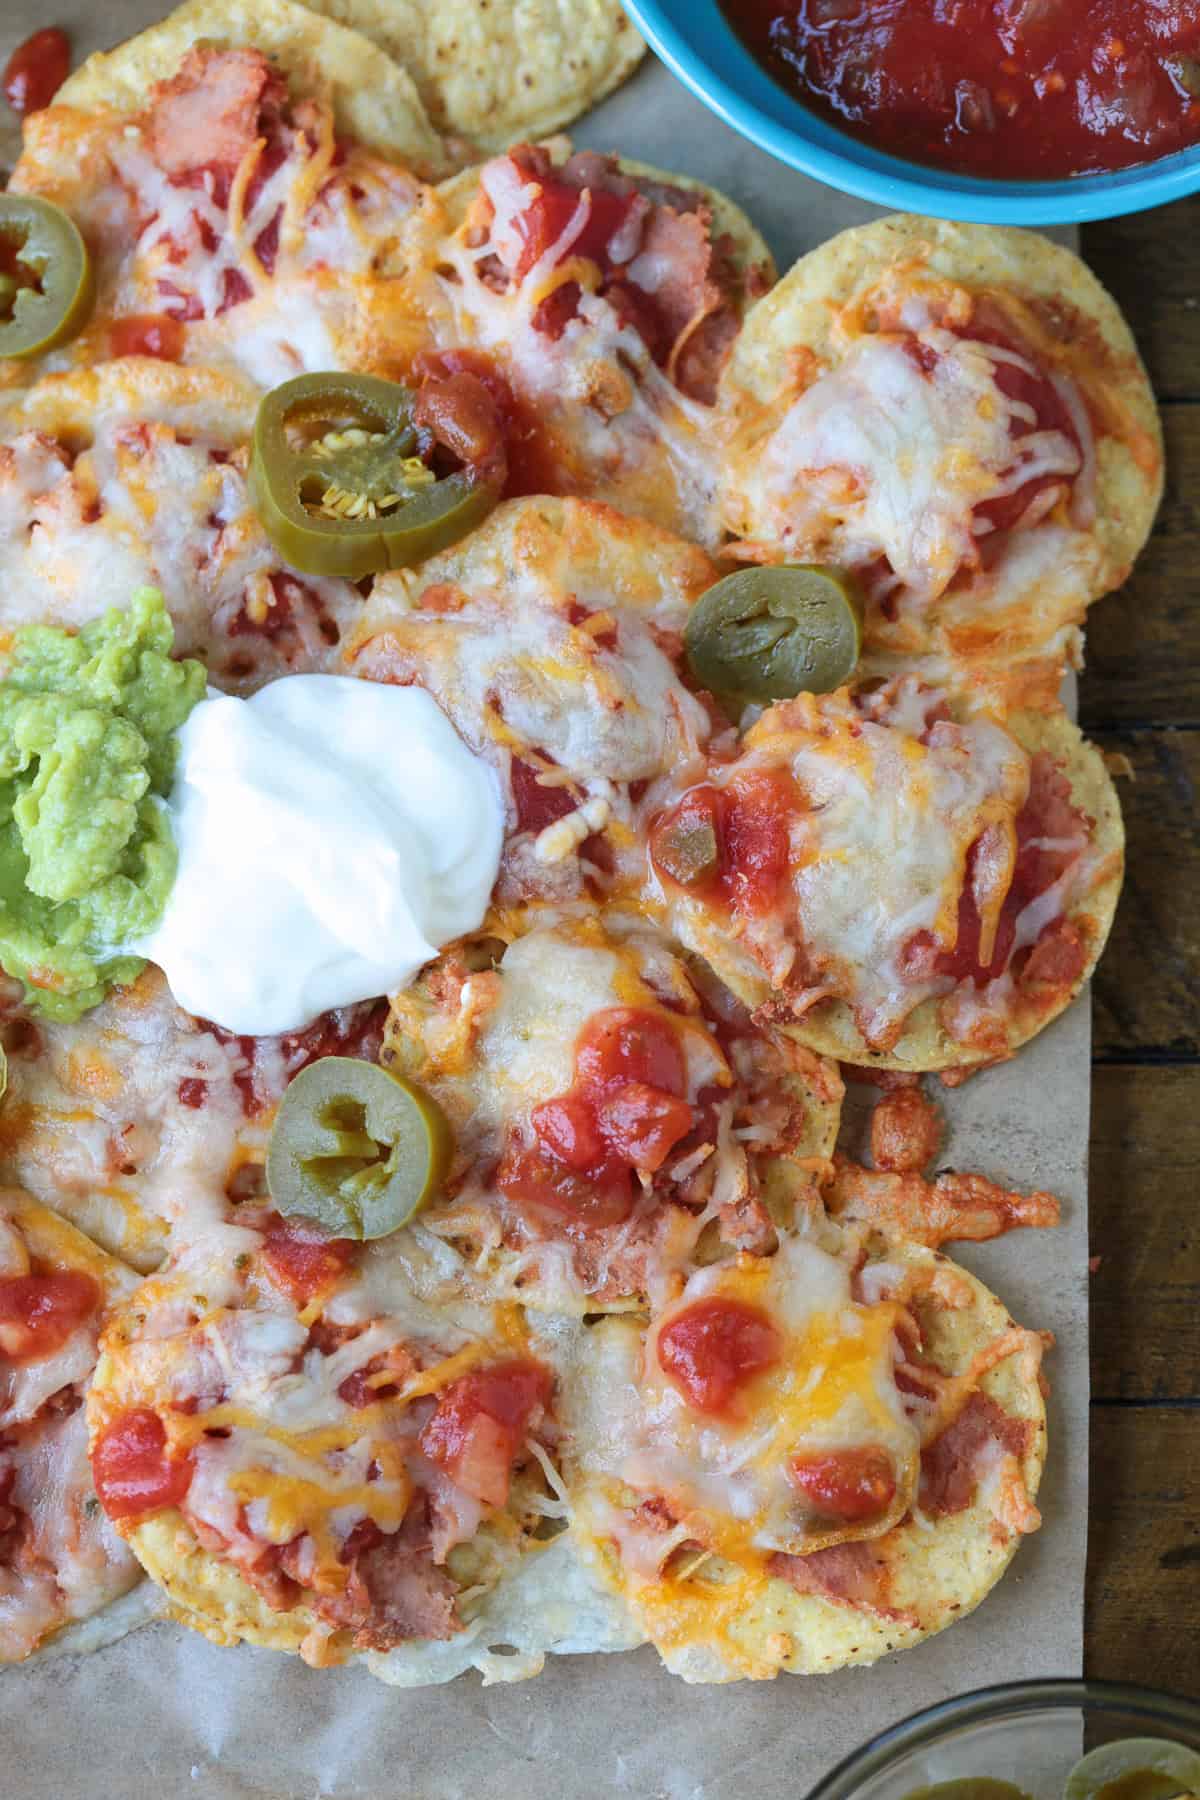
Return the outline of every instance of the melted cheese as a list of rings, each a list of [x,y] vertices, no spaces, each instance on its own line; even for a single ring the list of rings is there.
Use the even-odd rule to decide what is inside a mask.
[[[472,1302],[405,1233],[366,1248],[329,1297],[322,1313],[327,1325],[355,1329],[326,1352],[310,1346],[308,1323],[255,1265],[259,1234],[227,1225],[209,1229],[179,1253],[166,1273],[146,1285],[108,1333],[109,1377],[89,1403],[93,1430],[129,1405],[154,1405],[166,1423],[172,1455],[190,1454],[194,1471],[184,1506],[189,1520],[215,1533],[234,1563],[253,1568],[264,1544],[293,1544],[302,1579],[319,1591],[335,1591],[347,1578],[341,1550],[358,1521],[371,1518],[385,1533],[399,1529],[417,1486],[429,1491],[438,1503],[442,1552],[479,1523],[482,1508],[422,1456],[417,1439],[439,1393],[474,1367],[527,1349],[524,1327],[514,1308]],[[364,1374],[366,1387],[398,1386],[399,1394],[355,1407],[340,1391],[350,1377]]]
[[[797,784],[801,804],[791,828],[791,899],[808,966],[816,970],[817,994],[832,993],[851,1002],[868,1037],[882,1042],[921,999],[950,989],[950,977],[918,977],[904,964],[905,948],[918,933],[927,933],[948,951],[956,943],[959,900],[970,846],[992,819],[1010,826],[1028,792],[1029,758],[1001,727],[986,717],[935,729],[930,743],[921,742],[923,718],[934,697],[902,685],[891,711],[878,720],[861,716],[844,694],[800,701],[765,714],[745,738],[750,759],[784,760]]]
[[[324,670],[337,666],[337,643],[362,607],[353,584],[317,576],[296,577],[286,570],[258,521],[247,491],[243,445],[253,420],[246,393],[208,371],[185,371],[134,359],[34,389],[0,413],[0,547],[7,575],[0,598],[0,624],[53,623],[76,629],[147,584],[160,588],[175,627],[177,652],[204,657],[214,683],[241,690],[293,668]],[[253,629],[273,625],[272,609],[288,610],[283,630]],[[282,601],[270,578],[290,583]]]
[[[248,1067],[237,1044],[223,1044],[176,1008],[159,974],[150,970],[133,989],[121,991],[75,1024],[38,1023],[39,1053],[9,1059],[9,1096],[0,1125],[0,1170],[139,1267],[150,1268],[161,1260],[166,1224],[189,1233],[225,1214],[227,1181],[242,1161],[260,1162],[265,1155],[265,1121],[249,1120],[235,1076]],[[269,1062],[260,1058],[255,1082],[270,1097]],[[180,1095],[196,1091],[201,1103],[192,1107]]]
[[[0,1510],[14,1509],[17,1555],[0,1562],[0,1663],[22,1659],[66,1624],[90,1616],[133,1586],[141,1571],[96,1504],[87,1453],[87,1430],[81,1401],[96,1363],[98,1318],[83,1319],[61,1347],[49,1355],[15,1363],[0,1355]],[[95,1275],[111,1300],[131,1289],[135,1283],[52,1215],[42,1215],[23,1195],[0,1197],[0,1218],[9,1274],[76,1268]],[[53,1410],[44,1410],[54,1396],[60,1397]],[[62,1404],[73,1398],[75,1411]]]
[[[710,547],[721,537],[715,508],[717,464],[710,410],[686,399],[655,365],[642,338],[601,295],[582,290],[575,315],[556,340],[533,324],[539,305],[562,282],[576,278],[586,291],[589,265],[571,257],[571,247],[586,223],[589,205],[584,192],[558,238],[520,280],[499,293],[482,278],[480,264],[494,254],[511,269],[518,264],[523,243],[512,222],[537,191],[505,156],[485,166],[480,183],[496,210],[485,246],[468,248],[462,231],[437,246],[438,267],[453,270],[452,277],[436,276],[437,298],[431,309],[439,343],[472,343],[499,356],[517,391],[536,405],[543,430],[556,453],[563,491],[581,491],[653,518]]]
[[[644,1340],[634,1325],[614,1322],[596,1353],[595,1393],[576,1394],[575,1445],[586,1478],[622,1484],[642,1497],[662,1496],[689,1536],[727,1560],[757,1567],[770,1551],[804,1549],[803,1510],[787,1473],[792,1456],[866,1445],[885,1447],[904,1480],[911,1478],[918,1440],[895,1385],[894,1307],[887,1303],[869,1309],[851,1301],[847,1263],[803,1238],[789,1238],[771,1259],[742,1258],[692,1274],[676,1303],[656,1318]],[[728,1417],[696,1413],[660,1366],[656,1351],[659,1335],[679,1312],[712,1295],[745,1302],[764,1310],[783,1340],[779,1362],[746,1383]]]
[[[998,361],[1031,368],[1018,356],[930,327],[917,339],[938,357],[930,373],[924,372],[900,340],[881,334],[856,338],[840,361],[794,399],[770,433],[733,462],[732,509],[745,508],[757,534],[780,542],[791,555],[860,568],[884,555],[912,599],[921,604],[939,595],[961,568],[977,562],[976,505],[1011,492],[1043,474],[1075,477],[1082,464],[1072,440],[1057,431],[1029,432],[1028,408],[1006,399],[994,377]],[[1010,423],[1026,428],[1015,454]]]
[[[362,366],[417,347],[419,332],[406,286],[401,242],[425,192],[413,176],[354,145],[343,145],[337,164],[330,114],[310,103],[304,129],[283,128],[279,137],[280,161],[254,188],[266,143],[252,143],[231,182],[227,205],[219,204],[210,174],[194,185],[172,182],[153,157],[149,133],[138,123],[113,116],[81,126],[91,141],[66,148],[58,139],[67,126],[55,110],[42,132],[31,133],[14,185],[46,189],[74,215],[88,218],[99,293],[96,328],[49,359],[57,367],[96,357],[103,320],[133,315],[188,315],[185,360],[239,368],[263,388],[306,370]],[[275,230],[274,254],[265,251],[264,234]]]

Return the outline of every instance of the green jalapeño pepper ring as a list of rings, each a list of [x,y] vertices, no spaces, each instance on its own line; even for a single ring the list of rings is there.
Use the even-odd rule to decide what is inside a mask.
[[[746,568],[726,577],[707,590],[692,609],[685,631],[685,647],[692,672],[703,687],[742,706],[752,702],[767,704],[802,692],[832,692],[850,677],[860,654],[862,603],[854,585],[846,575],[816,565],[777,565]]]
[[[496,504],[500,488],[479,469],[466,467],[440,478],[421,457],[422,435],[413,417],[417,399],[411,389],[373,376],[324,372],[301,375],[269,391],[260,402],[253,437],[250,477],[253,504],[274,546],[291,565],[302,572],[358,580],[370,574],[418,563],[471,531]]]
[[[1178,1795],[1185,1800],[1200,1794],[1200,1753],[1174,1741],[1148,1738],[1129,1738],[1099,1746],[1076,1763],[1067,1780],[1063,1800],[1171,1800]]]
[[[28,358],[50,349],[79,334],[89,316],[95,296],[92,269],[86,245],[74,221],[56,205],[22,193],[4,193],[0,195],[0,358]]]
[[[446,1173],[452,1152],[451,1130],[439,1106],[425,1091],[376,1064],[354,1058],[331,1056],[316,1060],[298,1074],[285,1091],[272,1130],[266,1168],[268,1188],[280,1213],[303,1216],[337,1237],[365,1240],[385,1236],[411,1220],[435,1193]]]

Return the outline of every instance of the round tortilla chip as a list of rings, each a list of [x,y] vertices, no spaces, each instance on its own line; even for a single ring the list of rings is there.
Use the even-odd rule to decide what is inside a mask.
[[[942,998],[924,999],[908,1016],[901,1036],[890,1051],[873,1050],[865,1041],[846,1002],[834,999],[819,1002],[798,1018],[782,1020],[782,1028],[818,1054],[864,1067],[921,1073],[986,1064],[1011,1055],[1066,1009],[1089,979],[1104,948],[1119,899],[1124,869],[1124,830],[1118,798],[1101,753],[1087,741],[1065,713],[1020,712],[1003,720],[1005,727],[1027,751],[1048,750],[1065,770],[1075,803],[1094,821],[1091,877],[1087,892],[1075,898],[1065,913],[1087,948],[1083,975],[1071,991],[1020,991],[1007,1017],[1004,1048],[971,1048],[950,1035],[941,1021]],[[771,1003],[780,1016],[787,1003],[774,994],[759,964],[712,917],[696,907],[678,924],[689,949],[707,959],[723,982],[752,1010]]]
[[[164,19],[109,51],[92,55],[60,88],[54,104],[92,111],[107,108],[136,114],[145,107],[153,83],[173,77],[187,52],[201,40],[225,47],[259,49],[279,65],[296,97],[308,95],[328,99],[341,132],[421,173],[437,175],[445,166],[445,155],[409,75],[365,36],[290,0],[256,0],[252,7],[237,4],[237,0],[188,0]]]
[[[507,917],[493,921],[497,937],[467,940],[426,968],[405,993],[393,997],[384,1061],[431,1092],[450,1122],[456,1150],[445,1192],[434,1198],[421,1215],[422,1228],[452,1246],[491,1294],[515,1299],[529,1310],[565,1315],[637,1311],[647,1303],[645,1273],[733,1258],[736,1246],[717,1235],[715,1224],[685,1253],[664,1188],[659,1220],[666,1238],[647,1240],[645,1265],[640,1264],[624,1223],[590,1233],[589,1249],[604,1271],[604,1287],[586,1286],[571,1258],[571,1237],[545,1237],[546,1264],[536,1262],[536,1233],[527,1241],[497,1229],[505,1204],[492,1179],[515,1123],[537,1104],[566,1089],[573,1076],[574,1044],[583,1020],[608,1005],[652,1004],[660,981],[676,978],[672,1009],[718,1044],[712,1017],[684,1006],[709,997],[715,984],[700,959],[686,959],[647,925],[609,913],[606,927],[552,908],[530,907],[516,929]],[[838,1134],[844,1085],[835,1064],[808,1051],[785,1032],[761,1032],[758,1047],[770,1085],[765,1091],[787,1097],[786,1151],[770,1144],[746,1146],[757,1194],[777,1232],[787,1232],[817,1201],[816,1178],[832,1158]],[[460,984],[464,968],[480,969],[498,1012],[520,994],[494,1047],[490,1044],[489,1013],[472,1014]],[[612,997],[590,993],[586,971],[598,955],[614,963]],[[617,1289],[610,1278],[608,1252],[627,1281]],[[743,1098],[740,1119],[754,1116],[749,1099]],[[742,1082],[743,1097],[758,1091]],[[540,982],[528,980],[530,962]]]
[[[585,112],[626,79],[643,56],[646,47],[618,0],[510,0],[510,4],[480,5],[477,0],[312,0],[312,9],[366,35],[410,73],[431,120],[439,130],[464,137],[483,149],[501,149],[520,139],[547,135]]]
[[[163,1598],[157,1610],[225,1648],[242,1642],[297,1655],[311,1631],[322,1639],[322,1665],[365,1660],[382,1681],[397,1686],[433,1686],[475,1666],[491,1681],[520,1680],[539,1673],[546,1653],[630,1648],[641,1641],[624,1608],[612,1598],[606,1582],[588,1572],[587,1560],[562,1535],[544,1544],[529,1532],[513,1534],[510,1517],[480,1528],[470,1545],[480,1564],[462,1631],[447,1639],[409,1641],[388,1652],[355,1650],[350,1630],[331,1633],[307,1605],[275,1610],[235,1567],[204,1549],[180,1511],[170,1508],[135,1525],[127,1541]],[[510,1659],[493,1651],[492,1644],[511,1644],[515,1638],[523,1655]],[[553,1551],[551,1566],[543,1573],[540,1562]],[[535,1526],[540,1515],[533,1513],[527,1523]],[[572,1616],[564,1617],[564,1599]]]
[[[13,1391],[0,1391],[0,1440],[14,1455],[19,1484],[24,1431],[43,1446],[33,1450],[38,1492],[46,1482],[53,1504],[33,1515],[27,1562],[19,1554],[12,1589],[5,1588],[4,1618],[0,1620],[0,1665],[8,1661],[14,1632],[19,1643],[25,1618],[22,1577],[32,1575],[39,1634],[30,1650],[18,1650],[14,1660],[20,1665],[64,1655],[85,1653],[109,1645],[159,1614],[158,1598],[127,1553],[114,1557],[113,1528],[97,1515],[82,1431],[83,1414],[77,1409],[89,1382],[88,1358],[71,1364],[75,1335],[46,1361],[35,1358],[28,1367],[36,1387],[33,1396],[23,1393],[19,1365],[12,1365]],[[138,1286],[138,1275],[74,1225],[20,1187],[0,1186],[0,1231],[11,1225],[38,1271],[83,1273],[99,1286],[103,1313],[127,1301]],[[43,1569],[57,1577],[62,1617],[47,1630],[36,1588]],[[55,1407],[49,1388],[55,1388],[58,1400],[73,1392],[77,1410]],[[83,1552],[83,1566],[71,1572],[71,1554]],[[50,1379],[38,1386],[39,1365],[50,1373]]]
[[[1007,308],[1035,349],[1072,375],[1087,400],[1096,438],[1096,520],[1091,532],[1099,551],[1092,592],[1059,594],[1052,570],[1042,570],[1030,582],[1023,609],[1028,618],[1029,654],[1075,624],[1082,606],[1122,583],[1148,535],[1163,489],[1162,432],[1152,391],[1128,325],[1113,299],[1079,257],[1065,247],[1027,230],[948,222],[899,213],[843,232],[800,259],[749,316],[722,376],[719,406],[737,451],[752,468],[757,444],[776,427],[792,400],[812,379],[812,358],[824,368],[837,364],[844,342],[842,321],[849,312],[859,331],[870,293],[890,270],[959,287],[999,289]],[[741,538],[770,540],[750,496],[735,490],[730,459],[722,499],[726,525]],[[991,650],[1007,659],[1015,654],[998,621]],[[969,621],[955,618],[951,635],[970,636]],[[953,610],[953,593],[935,604]]]
[[[888,1652],[910,1647],[970,1613],[995,1586],[1016,1553],[1022,1532],[996,1509],[988,1483],[980,1483],[964,1510],[919,1522],[911,1516],[868,1546],[885,1567],[886,1605],[875,1608],[797,1590],[783,1578],[749,1574],[719,1558],[700,1559],[692,1573],[671,1583],[671,1597],[663,1606],[639,1607],[604,1528],[612,1513],[603,1504],[593,1527],[586,1493],[573,1492],[574,1530],[591,1543],[615,1590],[624,1592],[632,1613],[654,1643],[668,1669],[692,1684],[770,1678],[779,1673],[813,1674],[873,1663]],[[1016,1330],[1004,1304],[962,1266],[922,1247],[885,1245],[886,1260],[925,1277],[926,1293],[913,1304],[924,1334],[923,1356],[951,1375],[965,1373],[994,1343],[1013,1334],[996,1362],[972,1384],[1013,1417],[1030,1423],[1028,1446],[1017,1462],[1025,1495],[1023,1530],[1037,1523],[1031,1504],[1039,1485],[1046,1452],[1045,1404],[1039,1376],[1042,1341],[1036,1334]],[[595,1328],[574,1365],[585,1381],[588,1368],[603,1367],[603,1334],[631,1330],[631,1320],[614,1318]]]
[[[1024,713],[1005,719],[1005,727],[1030,753],[1046,749],[1063,765],[1075,803],[1094,821],[1092,880],[1087,892],[1073,900],[1065,915],[1082,937],[1087,957],[1083,976],[1068,994],[1019,991],[1007,1022],[1005,1055],[1011,1055],[1065,1010],[1092,975],[1107,940],[1121,890],[1124,867],[1124,829],[1118,797],[1100,751],[1084,739],[1077,726],[1063,714]],[[901,1037],[890,1052],[875,1052],[863,1040],[849,1007],[841,1001],[821,1002],[787,1029],[818,1053],[866,1067],[924,1072],[995,1061],[995,1051],[969,1049],[948,1034],[940,1019],[940,1000],[927,999],[910,1014]]]

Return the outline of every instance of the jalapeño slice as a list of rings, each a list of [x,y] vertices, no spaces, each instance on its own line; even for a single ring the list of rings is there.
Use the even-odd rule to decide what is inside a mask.
[[[254,508],[278,552],[301,572],[358,580],[371,574],[418,563],[472,530],[497,503],[498,488],[468,467],[439,478],[419,454],[421,439],[413,419],[415,396],[407,387],[368,375],[325,372],[299,376],[269,391],[260,402],[253,435],[250,480]]]
[[[1094,1749],[1076,1764],[1067,1779],[1063,1800],[1174,1800],[1178,1797],[1200,1797],[1200,1754],[1175,1741],[1143,1737],[1118,1740]]]
[[[86,245],[74,221],[57,205],[29,195],[11,192],[0,194],[0,358],[27,358],[51,349],[81,332],[95,299],[92,269]]]
[[[299,1073],[286,1089],[273,1126],[266,1167],[268,1187],[275,1206],[283,1214],[304,1216],[334,1236],[362,1240],[383,1237],[411,1220],[431,1198],[447,1171],[451,1153],[451,1133],[443,1112],[423,1089],[375,1064],[354,1058],[331,1056],[317,1060]]]
[[[685,648],[696,681],[714,693],[743,705],[753,702],[768,704],[803,692],[826,693],[842,685],[852,673],[860,653],[862,603],[853,582],[845,574],[815,565],[774,565],[742,569],[711,586],[692,609],[685,631]]]

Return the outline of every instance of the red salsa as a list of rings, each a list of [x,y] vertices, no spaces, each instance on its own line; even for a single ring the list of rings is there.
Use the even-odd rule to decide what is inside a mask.
[[[728,1413],[743,1385],[778,1361],[782,1347],[778,1333],[765,1311],[739,1299],[713,1295],[696,1301],[679,1312],[660,1329],[656,1354],[661,1367],[694,1410],[711,1414]]]
[[[442,1468],[459,1487],[486,1505],[503,1506],[507,1502],[512,1465],[522,1448],[533,1415],[549,1401],[551,1382],[547,1370],[539,1363],[523,1358],[515,1358],[467,1373],[443,1393],[434,1414],[419,1436],[422,1453]]]
[[[98,1496],[108,1516],[115,1520],[133,1519],[183,1503],[190,1485],[193,1469],[191,1456],[173,1457],[169,1454],[165,1429],[157,1413],[147,1408],[136,1408],[118,1415],[101,1430],[92,1451],[92,1470]]]
[[[575,1047],[575,1079],[569,1090],[532,1107],[530,1141],[510,1144],[496,1177],[499,1188],[510,1199],[594,1228],[621,1223],[630,1215],[638,1192],[634,1170],[656,1171],[692,1129],[697,1116],[687,1100],[687,1066],[678,1033],[669,1017],[636,1008],[618,1007],[600,1010],[588,1021]]]
[[[824,118],[892,153],[975,176],[1036,179],[1115,169],[1156,159],[1200,142],[1200,11],[1193,0],[721,0],[731,23],[764,68]]]

